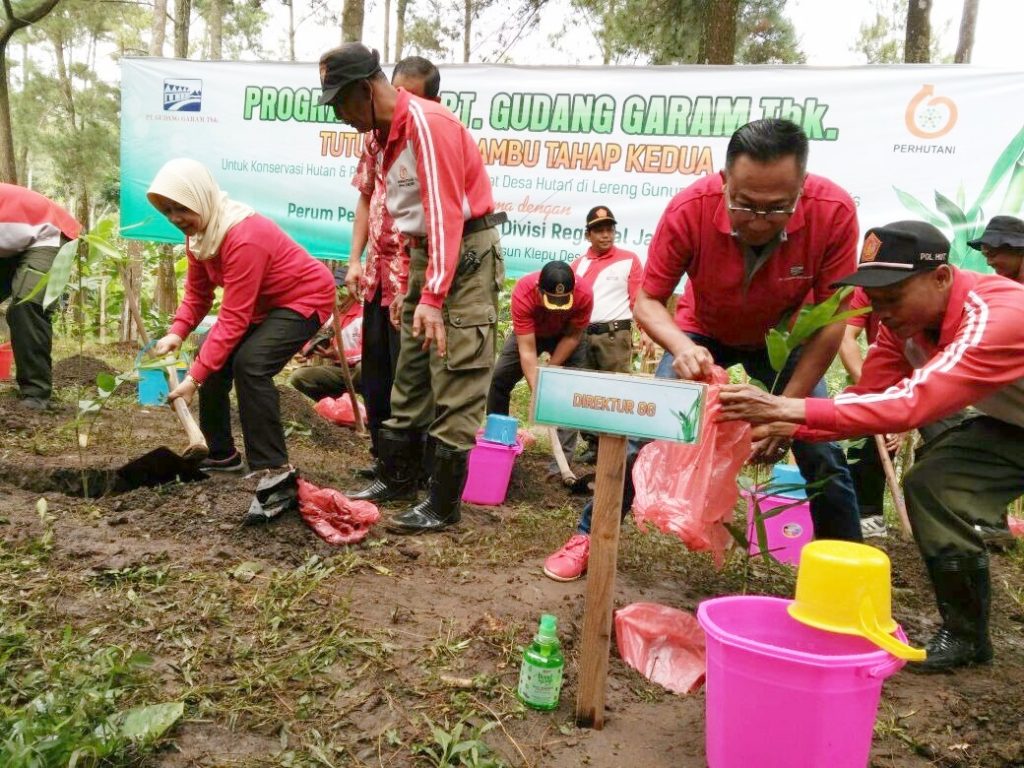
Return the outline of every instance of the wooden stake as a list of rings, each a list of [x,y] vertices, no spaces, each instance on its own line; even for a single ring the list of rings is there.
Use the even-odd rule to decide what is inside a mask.
[[[904,538],[912,537],[912,532],[902,492],[891,460],[885,442],[884,436],[875,434],[874,438],[876,447],[882,464],[886,479],[901,525]]]
[[[601,434],[599,438],[598,459],[590,538],[590,551],[585,603],[584,621],[579,666],[580,674],[576,708],[576,725],[601,730],[603,726],[606,682],[612,626],[612,614],[626,462],[626,437]]]

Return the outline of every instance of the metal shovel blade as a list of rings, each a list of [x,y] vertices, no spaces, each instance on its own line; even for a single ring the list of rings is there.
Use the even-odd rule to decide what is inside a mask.
[[[116,471],[117,485],[118,490],[125,491],[141,487],[151,487],[178,481],[183,482],[191,482],[206,479],[206,475],[199,469],[199,463],[204,457],[184,458],[164,445],[126,464]]]

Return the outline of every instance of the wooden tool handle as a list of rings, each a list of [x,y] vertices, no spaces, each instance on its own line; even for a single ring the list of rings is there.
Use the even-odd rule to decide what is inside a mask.
[[[912,532],[904,500],[886,444],[884,436],[875,434],[874,438],[877,450],[881,461],[886,479],[901,525],[902,532],[905,538],[912,537]]]
[[[178,398],[171,403],[175,414],[186,432],[189,444],[184,453],[184,457],[188,459],[197,459],[206,458],[210,453],[204,436],[187,405],[182,399]],[[175,364],[167,367],[170,388],[173,390],[178,381],[178,371]]]
[[[555,427],[548,427],[549,431],[552,453],[560,472],[561,478],[565,484],[570,484],[576,481],[576,477],[569,465],[560,442],[558,432]]]

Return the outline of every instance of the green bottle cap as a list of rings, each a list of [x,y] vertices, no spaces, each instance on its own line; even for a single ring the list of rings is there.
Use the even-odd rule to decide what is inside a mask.
[[[545,614],[541,616],[538,632],[538,639],[542,641],[549,641],[557,639],[557,618],[553,615]]]

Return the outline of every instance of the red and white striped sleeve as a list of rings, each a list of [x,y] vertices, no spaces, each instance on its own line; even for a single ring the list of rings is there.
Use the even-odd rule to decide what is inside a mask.
[[[972,289],[967,293],[962,319],[953,339],[921,367],[912,369],[904,358],[901,341],[884,327],[868,352],[860,382],[832,399],[811,398],[806,400],[806,426],[798,431],[796,436],[803,439],[824,439],[906,431],[945,417],[981,400],[1024,377],[1024,307],[1008,296],[996,296],[990,301]]]
[[[409,135],[417,161],[426,228],[428,260],[420,303],[440,308],[449,290],[459,258],[464,219],[465,169],[461,124],[427,112],[416,99],[410,98],[408,106],[411,130]]]

